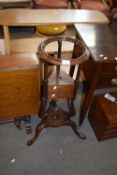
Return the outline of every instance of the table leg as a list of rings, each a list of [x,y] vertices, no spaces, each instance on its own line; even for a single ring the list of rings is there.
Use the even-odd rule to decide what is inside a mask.
[[[87,113],[89,107],[92,101],[94,92],[96,88],[99,78],[99,77],[101,70],[101,66],[97,66],[96,70],[95,70],[94,74],[91,78],[89,82],[86,83],[88,83],[87,86],[86,93],[83,104],[81,106],[81,110],[79,120],[79,124],[80,126],[83,122]]]

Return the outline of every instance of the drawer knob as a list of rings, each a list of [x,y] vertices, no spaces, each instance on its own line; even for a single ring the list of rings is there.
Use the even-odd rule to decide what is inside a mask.
[[[57,94],[55,94],[50,95],[52,96],[53,99],[56,95]]]
[[[117,78],[113,78],[111,81],[112,86],[113,85],[117,85]]]
[[[58,88],[55,86],[54,85],[53,90],[56,90]]]

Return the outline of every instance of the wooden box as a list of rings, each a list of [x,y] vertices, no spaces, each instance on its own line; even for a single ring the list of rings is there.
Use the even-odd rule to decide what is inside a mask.
[[[39,110],[40,103],[39,99],[40,91],[40,72],[38,60],[36,54],[30,54],[32,53],[27,54],[26,53],[22,54],[16,54],[7,56],[0,56],[0,120],[11,119],[15,117],[20,117],[30,115],[38,112]]]
[[[117,137],[117,105],[114,103],[105,98],[104,95],[99,95],[95,97],[93,102],[89,111],[88,118],[94,131],[96,135],[98,140],[103,140],[114,137]],[[117,93],[109,93],[112,95],[117,98]]]

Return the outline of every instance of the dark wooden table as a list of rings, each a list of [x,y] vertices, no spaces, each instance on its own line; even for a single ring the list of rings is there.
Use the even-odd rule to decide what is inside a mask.
[[[85,63],[83,65],[82,69],[85,76],[87,82],[87,86],[85,99],[82,107],[81,110],[79,122],[80,126],[83,122],[89,107],[92,101],[95,89],[108,88],[110,87],[117,88],[117,21],[116,21],[113,26],[112,24],[108,25],[104,25],[86,24],[75,24],[75,26],[77,33],[77,37],[83,40],[88,48],[90,52],[90,56],[89,60]]]

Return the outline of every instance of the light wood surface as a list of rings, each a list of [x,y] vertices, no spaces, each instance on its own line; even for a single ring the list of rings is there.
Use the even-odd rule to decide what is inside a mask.
[[[1,10],[0,13],[0,24],[3,25],[22,26],[30,26],[48,24],[64,24],[83,23],[107,23],[109,22],[107,17],[102,13],[98,11],[92,10],[84,10],[66,9],[56,9],[58,10],[52,9],[30,9],[11,9],[7,10]]]
[[[33,38],[29,38],[15,39],[11,40],[11,53],[19,53],[28,52],[32,52],[37,53],[39,44],[46,39],[47,39],[47,37],[43,38],[45,37],[42,38],[37,37]],[[65,42],[62,48],[63,51],[65,52],[69,52],[73,50],[73,44],[71,43]],[[54,43],[54,42],[47,47],[47,52],[50,53],[57,52],[57,43]]]
[[[0,13],[0,25],[2,25],[4,30],[5,46],[5,53],[8,54],[12,53],[11,43],[11,39],[9,33],[9,26],[34,26],[46,24],[65,24],[84,23],[94,23],[98,24],[107,23],[109,22],[107,17],[105,15],[98,11],[92,10],[85,10],[67,9],[56,9],[58,10],[52,9],[42,9],[44,10],[38,9],[9,9],[5,10],[1,10]],[[22,43],[23,46],[26,47],[28,46],[28,42],[25,40],[24,44]],[[37,47],[37,40],[35,40],[35,44],[31,47],[33,48]]]

